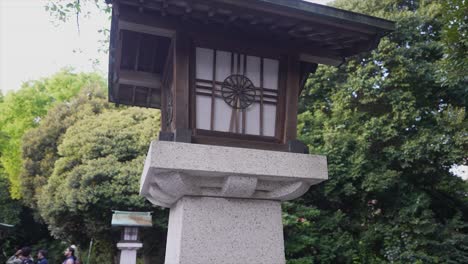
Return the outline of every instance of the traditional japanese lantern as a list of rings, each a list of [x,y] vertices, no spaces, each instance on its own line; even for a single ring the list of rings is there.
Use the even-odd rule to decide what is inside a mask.
[[[121,239],[117,245],[117,247],[120,251],[120,264],[135,264],[136,262],[137,252],[143,245],[139,239],[139,228],[152,226],[152,220],[150,212],[134,212],[118,211],[114,211],[113,213],[111,225],[114,227],[122,227]]]
[[[321,64],[338,66],[348,57],[374,49],[382,37],[393,30],[394,22],[298,0],[113,0],[110,52],[109,81],[109,100],[119,104],[161,109],[162,121],[159,141],[151,144],[141,182],[141,194],[154,204],[171,208],[166,256],[166,264],[178,263],[285,263],[280,202],[301,196],[312,185],[327,179],[326,157],[307,154],[307,147],[296,140],[298,99],[307,78]]]

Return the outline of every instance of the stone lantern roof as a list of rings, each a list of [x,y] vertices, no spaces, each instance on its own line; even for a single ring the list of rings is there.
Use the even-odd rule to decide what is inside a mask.
[[[151,227],[152,225],[152,221],[151,212],[139,212],[117,211],[113,211],[113,213],[111,225],[115,227],[120,226],[125,227],[123,226],[130,227]]]

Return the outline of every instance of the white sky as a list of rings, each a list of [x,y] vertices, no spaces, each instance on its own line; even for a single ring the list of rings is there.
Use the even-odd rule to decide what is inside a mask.
[[[98,52],[99,45],[98,41],[104,37],[96,32],[109,24],[107,17],[103,15],[96,15],[89,19],[81,18],[80,23],[81,34],[78,34],[78,29],[75,20],[56,26],[52,23],[48,12],[44,8],[47,0],[0,0],[0,89],[4,92],[20,88],[22,82],[48,76],[67,66],[73,67],[78,71],[91,71],[95,69],[105,74],[107,62],[107,55]],[[98,67],[93,67],[92,59],[98,59],[103,63]]]

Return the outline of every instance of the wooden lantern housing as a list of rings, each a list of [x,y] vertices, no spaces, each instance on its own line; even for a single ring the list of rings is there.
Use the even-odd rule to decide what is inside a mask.
[[[303,148],[296,140],[298,98],[309,74],[314,72],[318,64],[339,66],[346,57],[374,49],[382,37],[394,29],[394,22],[298,0],[109,0],[113,7],[110,46],[109,79],[109,100],[118,104],[162,109],[161,139],[185,142],[287,151],[304,152]]]

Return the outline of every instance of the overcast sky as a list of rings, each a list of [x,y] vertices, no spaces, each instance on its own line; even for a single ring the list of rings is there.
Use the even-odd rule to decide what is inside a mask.
[[[0,0],[0,88],[3,92],[18,89],[23,81],[49,76],[63,67],[71,66],[80,71],[93,71],[92,59],[99,59],[105,64],[96,68],[104,73],[106,69],[107,59],[106,55],[98,52],[99,45],[97,41],[103,37],[96,31],[109,24],[105,16],[94,16],[90,19],[80,19],[80,34],[78,34],[76,22],[72,21],[64,24],[54,25],[48,13],[44,10],[45,0]]]

